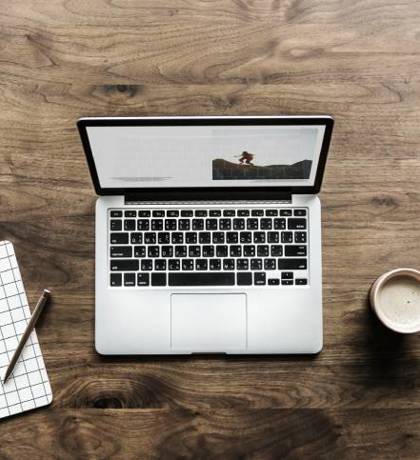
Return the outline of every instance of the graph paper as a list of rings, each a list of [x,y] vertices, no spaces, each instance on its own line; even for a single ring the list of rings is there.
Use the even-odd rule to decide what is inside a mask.
[[[35,330],[31,334],[11,375],[5,384],[2,383],[7,367],[31,316],[20,272],[12,243],[4,241],[0,243],[0,381],[0,419],[5,417],[49,404],[52,400],[52,392]]]

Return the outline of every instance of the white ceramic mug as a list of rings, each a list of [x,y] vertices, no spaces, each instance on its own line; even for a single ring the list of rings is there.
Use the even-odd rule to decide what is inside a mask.
[[[373,284],[370,291],[370,300],[371,306],[382,323],[387,327],[396,332],[406,334],[414,333],[420,331],[420,271],[407,268],[399,268],[383,274]]]

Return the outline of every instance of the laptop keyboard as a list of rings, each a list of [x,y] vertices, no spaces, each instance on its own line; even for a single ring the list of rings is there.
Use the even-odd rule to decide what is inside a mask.
[[[308,284],[308,225],[307,208],[231,208],[225,209],[207,208],[189,209],[109,209],[109,225],[110,287],[137,287],[141,288],[171,286],[304,286]]]

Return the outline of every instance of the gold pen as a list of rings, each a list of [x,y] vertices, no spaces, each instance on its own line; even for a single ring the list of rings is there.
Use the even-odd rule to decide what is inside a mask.
[[[44,289],[43,293],[38,301],[33,313],[24,333],[23,334],[10,362],[5,374],[3,381],[5,383],[12,372],[21,353],[23,349],[43,310],[46,304],[50,298],[50,290]]]

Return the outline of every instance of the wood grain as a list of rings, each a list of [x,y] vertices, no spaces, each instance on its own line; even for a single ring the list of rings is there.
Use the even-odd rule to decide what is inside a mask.
[[[418,458],[420,449],[420,336],[400,338],[384,329],[369,312],[366,295],[373,280],[384,271],[401,265],[419,268],[420,132],[420,3],[415,0],[328,0],[214,0],[89,0],[17,0],[3,5],[0,28],[0,238],[14,241],[30,300],[35,302],[41,288],[53,288],[54,299],[38,330],[55,397],[52,407],[3,421],[0,425],[0,454],[1,458],[214,458]],[[94,311],[94,210],[95,196],[75,127],[77,117],[93,115],[152,115],[306,114],[329,113],[335,117],[336,125],[321,196],[323,208],[324,322],[324,350],[318,357],[243,358],[102,358],[93,349]]]

